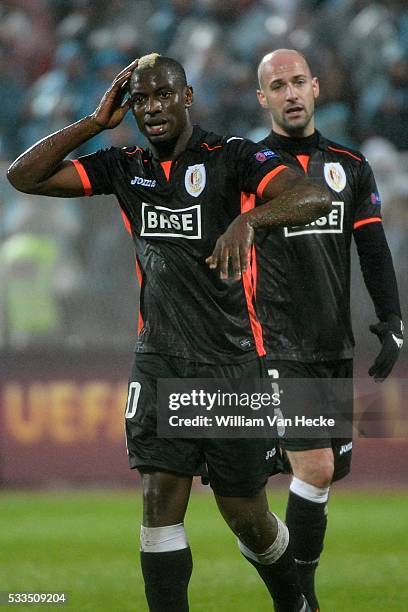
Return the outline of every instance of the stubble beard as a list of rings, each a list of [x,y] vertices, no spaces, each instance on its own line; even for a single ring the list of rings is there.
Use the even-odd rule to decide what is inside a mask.
[[[312,113],[308,113],[304,120],[298,122],[294,122],[286,121],[284,117],[275,118],[275,122],[280,128],[282,130],[287,133],[289,137],[297,138],[301,138],[305,136],[305,132],[310,124],[312,120],[313,116],[313,111]]]

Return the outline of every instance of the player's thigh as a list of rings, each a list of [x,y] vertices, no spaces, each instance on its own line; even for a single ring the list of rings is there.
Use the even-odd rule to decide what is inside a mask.
[[[158,527],[177,524],[183,522],[189,499],[192,482],[192,476],[183,476],[178,474],[162,472],[154,469],[149,469],[145,470],[141,469],[143,492],[143,525],[149,527]]]
[[[261,491],[266,484],[269,477],[277,472],[276,463],[276,440],[267,438],[257,439],[241,438],[243,439],[212,439],[205,442],[204,450],[210,484],[215,494],[225,497],[254,497]]]
[[[251,438],[251,431],[244,432],[247,437],[239,438],[208,439],[204,441],[204,450],[210,484],[216,494],[225,497],[255,497],[265,485],[269,476],[277,472],[276,465],[276,443],[274,438]],[[263,359],[255,359],[246,363],[236,364],[218,365],[205,373],[207,377],[247,380],[266,379],[267,375]]]
[[[353,442],[351,438],[304,439],[283,439],[279,441],[280,453],[278,462],[281,473],[292,473],[297,477],[315,486],[329,486],[324,483],[341,480],[349,474],[351,469],[352,451]]]
[[[352,452],[353,442],[351,438],[334,438],[320,440],[298,439],[284,440],[280,441],[280,446],[284,448],[281,455],[282,461],[280,465],[282,472],[292,473],[297,477],[315,486],[322,487],[329,486],[330,483],[338,481],[346,477],[351,472]]]
[[[298,477],[316,486],[327,486],[327,483],[344,478],[350,471],[351,461],[353,406],[352,379],[353,373],[353,360],[341,360],[329,362],[305,363],[294,361],[280,361],[268,359],[267,364],[268,372],[272,379],[277,380],[287,378],[311,379],[316,381],[316,399],[311,394],[312,402],[321,407],[322,415],[329,406],[330,414],[334,416],[345,438],[334,438],[330,435],[322,438],[312,436],[306,439],[283,437],[278,441],[281,449],[280,460],[280,470],[287,473],[292,472]],[[327,379],[333,383],[326,385]],[[322,386],[319,381],[325,381]],[[304,411],[307,415],[307,405]]]
[[[305,450],[291,451],[286,448],[286,453],[290,462],[294,476],[309,484],[322,488],[329,486],[333,478],[334,470],[334,457],[333,450],[331,446],[320,448],[316,448]]]
[[[157,393],[157,380],[161,378],[174,378],[178,377],[177,369],[172,364],[176,363],[176,359],[171,359],[155,354],[136,354],[130,375],[127,405],[126,410],[126,440],[130,467],[146,473],[156,471],[176,474],[183,476],[201,475],[205,473],[204,459],[200,440],[173,439],[161,438],[157,436],[157,420],[158,416]]]

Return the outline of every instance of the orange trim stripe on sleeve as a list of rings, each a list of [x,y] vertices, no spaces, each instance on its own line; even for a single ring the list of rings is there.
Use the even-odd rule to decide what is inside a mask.
[[[264,356],[266,353],[263,342],[263,336],[262,327],[257,317],[254,305],[254,301],[256,288],[256,279],[257,275],[256,264],[255,247],[252,246],[250,255],[249,264],[246,270],[242,275],[242,279],[251,329],[252,331],[256,349],[259,356]],[[242,193],[241,196],[241,213],[246,212],[255,206],[255,196]]]
[[[380,217],[371,217],[373,218],[368,218],[358,221],[353,225],[353,229],[356,229],[367,224],[377,222],[382,222],[382,218]]]
[[[86,171],[82,163],[77,160],[72,160],[72,162],[79,176],[82,183],[82,185],[84,189],[84,195],[89,196],[93,195],[92,194],[92,186]]]
[[[341,149],[330,146],[328,146],[329,151],[333,151],[341,153],[348,155],[357,160],[360,162],[364,161],[363,160],[363,159],[350,152],[346,150]]]
[[[283,165],[281,165],[276,168],[268,173],[260,182],[257,189],[257,196],[260,198],[264,197],[263,196],[263,192],[266,186],[272,178],[273,178],[283,170],[287,168],[287,166]]]

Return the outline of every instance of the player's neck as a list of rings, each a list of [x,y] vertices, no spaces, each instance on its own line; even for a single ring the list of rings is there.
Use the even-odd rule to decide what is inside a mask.
[[[173,160],[179,156],[186,148],[187,144],[191,137],[193,131],[193,127],[189,122],[177,139],[165,143],[161,143],[157,145],[151,144],[151,149],[155,158],[160,161],[168,161]]]
[[[276,134],[285,138],[300,139],[307,138],[311,136],[315,133],[315,126],[313,121],[304,127],[298,130],[288,131],[273,122],[272,125],[272,131]]]
[[[320,136],[316,130],[309,136],[296,138],[296,137],[279,134],[272,130],[268,137],[269,146],[273,149],[274,147],[281,148],[295,155],[302,154],[310,155],[314,147],[318,146]]]

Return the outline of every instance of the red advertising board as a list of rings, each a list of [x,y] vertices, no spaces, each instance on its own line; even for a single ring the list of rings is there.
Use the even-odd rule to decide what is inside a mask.
[[[128,486],[138,482],[138,475],[128,469],[123,420],[131,355],[109,351],[94,353],[79,351],[61,353],[57,350],[6,354],[1,355],[0,394],[0,484],[4,487],[25,487],[81,485]],[[384,417],[385,437],[354,438],[353,474],[344,482],[348,485],[408,486],[408,432],[406,414],[406,397],[394,380],[390,380],[375,388],[381,388],[379,400]],[[362,411],[357,399],[356,412]]]
[[[123,418],[127,389],[127,377],[131,355],[113,354],[109,350],[108,354],[75,352],[62,354],[57,352],[3,355],[1,372],[0,419],[0,478],[3,486],[35,486],[45,484],[87,484],[116,485],[135,482],[135,475],[128,468],[125,444]]]

